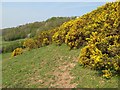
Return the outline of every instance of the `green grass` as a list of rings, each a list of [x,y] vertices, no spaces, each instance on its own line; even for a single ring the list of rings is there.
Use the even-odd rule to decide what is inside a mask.
[[[0,45],[4,45],[2,46],[8,45],[12,43],[16,43],[22,41],[24,41],[24,39],[22,39],[11,41],[5,41],[1,39],[2,41],[1,40],[2,43]]]
[[[73,50],[69,50],[69,48],[65,45],[63,45],[59,47],[55,45],[50,45],[45,47],[44,47],[37,49],[36,49],[29,51],[24,52],[23,54],[15,57],[11,57],[11,53],[6,53],[2,55],[3,61],[2,63],[3,87],[12,88],[22,88],[20,87],[39,88],[39,87],[46,88],[51,87],[51,84],[56,85],[53,87],[58,87],[56,83],[58,83],[57,77],[58,78],[60,77],[55,76],[54,72],[59,73],[65,73],[69,71],[67,71],[65,72],[58,68],[63,66],[64,67],[63,63],[66,63],[66,65],[73,62],[73,60],[77,58],[79,55],[80,49]],[[76,62],[76,66],[70,70],[70,75],[74,77],[71,81],[71,85],[72,83],[76,83],[78,85],[75,87],[86,88],[113,88],[111,87],[117,88],[118,86],[118,79],[116,76],[109,80],[104,79],[98,75],[96,71],[93,71],[89,69],[83,68]]]
[[[72,71],[72,74],[76,77],[73,81],[73,82],[77,82],[78,83],[77,87],[82,88],[118,88],[118,76],[114,76],[110,79],[106,80],[108,79],[101,78],[103,77],[99,75],[97,71],[89,70],[91,69],[81,67],[79,64],[77,64]]]
[[[18,39],[20,40],[10,41],[6,41],[2,40],[2,43],[0,45],[0,49],[2,49],[2,52],[5,53],[11,52],[15,49],[21,47],[23,47],[22,42],[23,44],[24,39]]]

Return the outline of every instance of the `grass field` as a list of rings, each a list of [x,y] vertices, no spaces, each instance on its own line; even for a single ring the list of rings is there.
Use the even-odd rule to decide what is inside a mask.
[[[37,49],[32,49],[34,50],[24,52],[24,54],[15,57],[11,57],[11,53],[6,53],[2,55],[3,60],[2,63],[2,73],[3,77],[2,79],[3,83],[3,87],[12,88],[28,87],[31,88],[46,88],[50,87],[63,88],[67,87],[71,88],[75,87],[80,88],[117,88],[118,86],[118,76],[115,76],[108,80],[105,79],[98,75],[98,72],[94,71],[91,70],[86,68],[82,68],[78,63],[78,58],[80,50],[80,49],[73,50],[69,50],[69,48],[65,45],[63,43],[63,45],[59,47],[53,44],[51,45]]]

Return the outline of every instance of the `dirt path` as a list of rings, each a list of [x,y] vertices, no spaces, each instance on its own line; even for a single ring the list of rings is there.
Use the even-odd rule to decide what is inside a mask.
[[[55,79],[55,83],[50,85],[50,87],[63,88],[75,88],[77,84],[75,83],[71,83],[71,82],[74,78],[70,73],[71,69],[73,69],[77,62],[77,60],[78,59],[74,58],[73,62],[68,62],[70,63],[66,62],[65,62],[58,67],[58,69],[56,69],[53,73],[56,78]]]

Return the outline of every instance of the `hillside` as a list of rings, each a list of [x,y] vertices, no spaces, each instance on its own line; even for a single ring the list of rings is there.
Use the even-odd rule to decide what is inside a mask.
[[[23,40],[26,38],[32,37],[32,39],[35,35],[36,37],[36,34],[39,34],[39,32],[48,30],[58,27],[63,23],[76,18],[77,17],[53,17],[46,20],[47,21],[38,22],[30,23],[23,25],[17,27],[9,28],[2,29],[2,39],[1,37],[2,43],[2,47],[0,47],[0,51],[4,52],[2,53],[11,52],[15,49],[19,47],[23,47],[22,44],[23,44]]]
[[[58,27],[51,29],[47,30],[43,30],[36,34],[33,38],[29,38],[25,39],[20,47],[16,49],[11,53],[7,53],[3,54],[3,86],[6,87],[65,87],[63,88],[68,87],[91,88],[118,88],[118,83],[120,68],[120,19],[119,14],[120,2],[109,2],[111,3],[106,3],[106,4],[78,18],[73,19],[66,22],[65,22]],[[16,79],[12,80],[10,79],[14,77]]]
[[[118,86],[118,79],[117,77],[113,77],[111,80],[107,80],[101,77],[96,74],[98,72],[88,69],[86,69],[82,68],[78,63],[77,65],[78,60],[76,59],[78,58],[80,49],[70,51],[68,47],[65,45],[59,46],[61,47],[56,47],[56,45],[50,45],[45,47],[44,47],[25,52],[24,54],[14,57],[10,58],[11,54],[12,53],[9,53],[3,54],[3,60],[2,64],[3,68],[2,67],[3,73],[3,79],[2,77],[3,83],[3,87],[6,88],[22,88],[26,87],[33,88],[46,88],[50,87],[59,88],[71,88],[75,87],[82,88],[117,88]]]
[[[76,18],[74,17],[52,17],[46,20],[47,21],[38,22],[30,23],[23,25],[21,25],[17,27],[10,28],[6,28],[2,30],[3,40],[7,41],[11,41],[19,39],[23,39],[27,37],[28,37],[28,34],[30,38],[31,37],[35,36],[35,34],[39,32],[39,31],[52,29],[59,26],[63,23],[70,20]]]

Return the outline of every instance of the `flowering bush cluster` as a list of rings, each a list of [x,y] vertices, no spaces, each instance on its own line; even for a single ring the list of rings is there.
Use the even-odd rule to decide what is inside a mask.
[[[16,48],[12,53],[12,57],[15,56],[19,55],[23,53],[23,49],[21,48]]]
[[[49,45],[49,41],[48,38],[44,38],[43,41],[42,46],[44,46]]]
[[[33,39],[26,39],[23,44],[23,46],[29,49],[29,50],[35,48],[37,48],[37,44],[35,40]]]
[[[91,19],[93,24],[89,24],[89,25],[84,27],[84,29],[86,28],[87,32],[89,29],[90,33],[89,31],[90,37],[89,35],[87,39],[86,37],[87,43],[87,44],[81,51],[80,57],[79,60],[80,64],[84,66],[89,67],[93,69],[101,71],[103,73],[103,77],[108,78],[109,78],[113,75],[118,74],[118,73],[120,70],[120,22],[119,13],[118,9],[120,5],[120,2],[116,2],[112,3],[108,3],[103,7],[98,8],[98,12],[99,11],[102,13],[100,14],[96,14],[97,16]]]
[[[71,20],[68,22],[63,23],[60,27],[59,26],[57,33],[56,31],[52,37],[52,41],[53,41],[58,45],[60,45],[65,42],[65,37],[69,30],[73,25],[73,21],[75,20]]]
[[[81,51],[80,57],[79,61],[81,65],[89,67],[93,69],[101,71],[103,73],[103,77],[108,78],[110,78],[112,75],[113,73],[113,75],[118,73],[120,70],[120,63],[119,65],[120,59],[120,43],[119,39],[120,37],[117,35],[113,36],[103,37],[105,36],[100,34],[100,36],[97,32],[93,32],[91,36],[89,37],[91,38],[87,38],[88,42],[87,46],[84,47]]]
[[[57,33],[55,32],[59,29],[57,28],[47,31],[42,31],[37,34],[35,38],[35,39],[37,42],[38,47],[40,47],[48,45],[52,43],[52,35],[53,37],[54,33]]]

